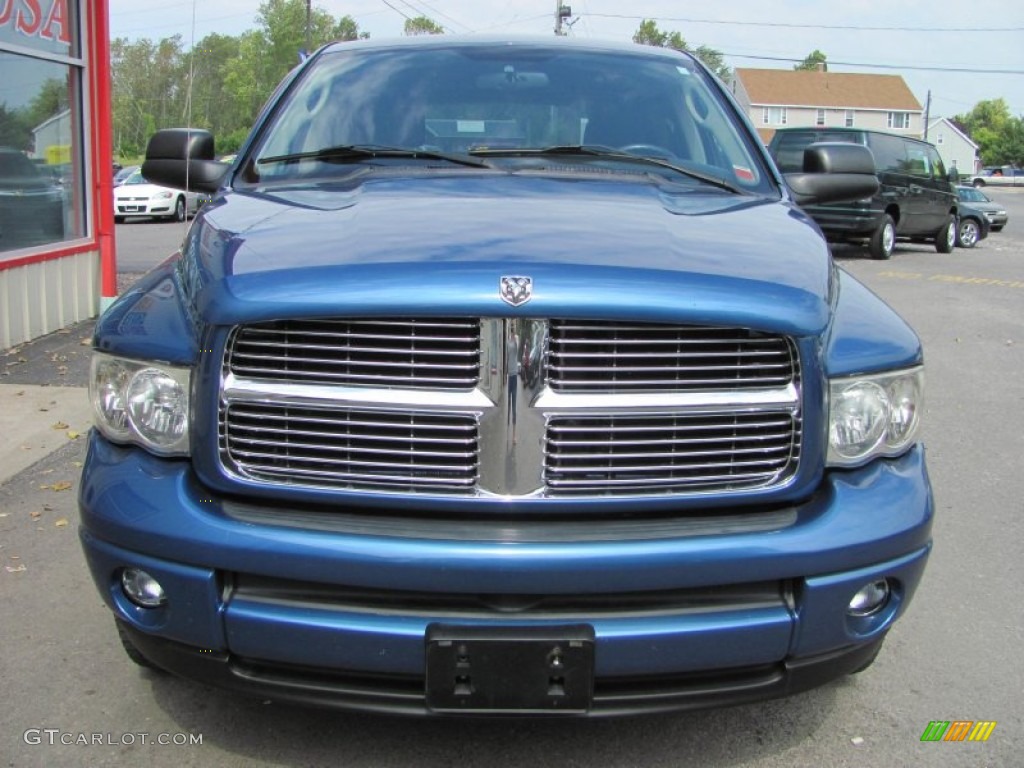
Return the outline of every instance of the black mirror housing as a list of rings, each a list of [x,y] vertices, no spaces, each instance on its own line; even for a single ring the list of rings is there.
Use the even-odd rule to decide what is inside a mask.
[[[141,174],[151,182],[172,188],[212,194],[218,190],[230,164],[214,161],[214,137],[208,131],[188,128],[176,128],[157,131],[149,140]]]
[[[875,195],[879,187],[873,155],[867,147],[857,144],[834,142],[828,143],[824,142],[810,145],[804,151],[802,172],[786,174],[785,178],[795,201],[799,206],[855,200]]]

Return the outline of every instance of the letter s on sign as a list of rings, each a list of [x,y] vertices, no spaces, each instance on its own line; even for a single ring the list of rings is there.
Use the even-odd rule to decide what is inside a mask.
[[[27,20],[28,15],[23,9],[19,9],[16,20],[16,27],[18,31],[30,36],[35,35],[38,31],[42,21],[42,15],[38,0],[22,0],[22,1],[31,15],[31,21]]]

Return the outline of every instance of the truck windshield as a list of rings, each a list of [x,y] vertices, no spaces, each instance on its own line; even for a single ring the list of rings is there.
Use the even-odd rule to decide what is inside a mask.
[[[693,171],[693,175],[674,174],[687,183],[715,180],[720,187],[767,193],[775,188],[748,136],[707,75],[687,57],[663,54],[582,51],[555,45],[498,46],[486,44],[439,44],[433,47],[339,48],[320,55],[299,78],[264,130],[245,177],[260,183],[336,174],[355,164],[385,165],[444,162],[447,170],[481,164],[451,162],[457,158],[486,158],[488,168],[512,169],[590,163],[627,165],[615,153],[654,158],[665,162],[643,166],[645,172],[672,175],[673,168]],[[328,151],[338,146],[380,150],[344,155]],[[609,149],[615,152],[578,151],[580,147]]]

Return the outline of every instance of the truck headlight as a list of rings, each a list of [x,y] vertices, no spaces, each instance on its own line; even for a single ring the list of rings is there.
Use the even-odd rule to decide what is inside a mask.
[[[189,455],[190,369],[158,363],[142,362],[95,352],[91,362],[90,393],[97,428],[110,440],[122,443],[134,443],[160,455]]]
[[[828,463],[832,466],[856,466],[879,456],[894,456],[904,451],[914,440],[918,430],[923,401],[924,368],[916,369],[830,380],[829,397],[829,428]]]

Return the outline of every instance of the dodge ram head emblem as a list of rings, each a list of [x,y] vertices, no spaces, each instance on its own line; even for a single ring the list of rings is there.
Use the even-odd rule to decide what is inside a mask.
[[[513,306],[519,306],[529,301],[532,296],[532,278],[524,276],[502,276],[500,279],[499,292],[502,299],[507,303]]]

